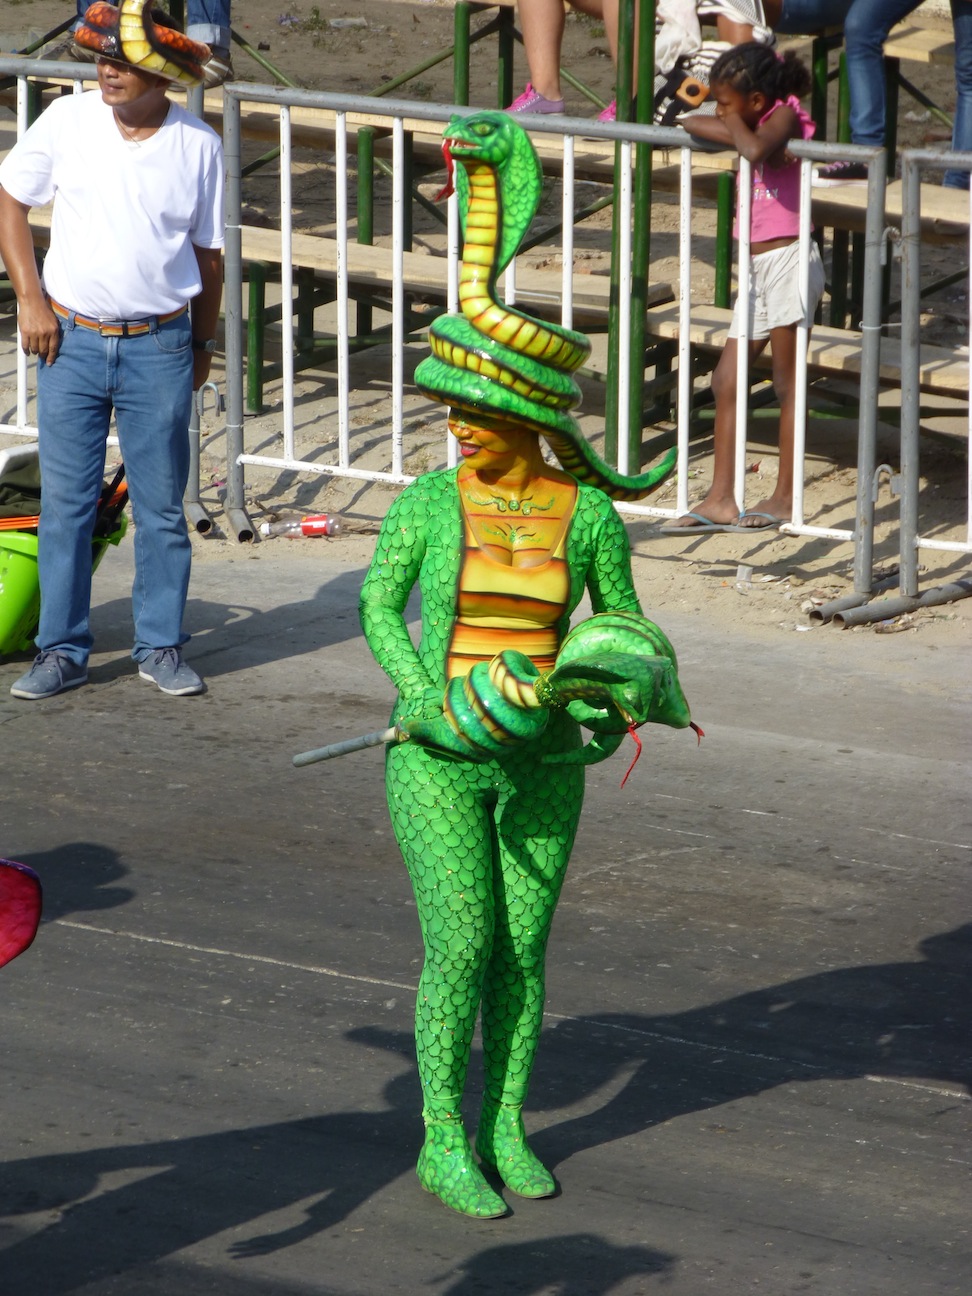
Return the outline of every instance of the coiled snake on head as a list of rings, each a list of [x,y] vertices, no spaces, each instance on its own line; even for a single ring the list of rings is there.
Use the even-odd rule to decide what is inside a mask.
[[[539,160],[527,134],[509,115],[498,112],[480,112],[464,118],[454,117],[446,128],[443,148],[451,179],[454,171],[464,242],[459,294],[462,316],[442,315],[430,327],[432,354],[416,368],[415,384],[428,395],[468,414],[486,414],[541,433],[565,470],[579,480],[599,488],[613,499],[631,500],[645,496],[670,475],[677,457],[674,450],[645,474],[625,476],[607,466],[587,444],[571,411],[582,398],[573,373],[588,357],[591,345],[585,335],[536,319],[497,300],[495,280],[512,259],[540,204],[542,176]]]

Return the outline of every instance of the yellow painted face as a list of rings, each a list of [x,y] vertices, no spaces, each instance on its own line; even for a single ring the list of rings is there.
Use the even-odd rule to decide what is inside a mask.
[[[451,410],[448,420],[449,431],[457,438],[463,463],[479,470],[501,470],[530,448],[537,438],[535,433],[499,421],[493,422],[485,418]]]

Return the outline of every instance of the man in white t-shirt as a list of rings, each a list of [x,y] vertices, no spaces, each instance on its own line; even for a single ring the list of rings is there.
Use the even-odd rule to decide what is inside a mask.
[[[11,688],[13,697],[38,700],[86,683],[90,647],[91,539],[103,476],[109,423],[114,412],[135,524],[134,648],[139,674],[172,696],[204,692],[204,683],[181,656],[191,550],[182,504],[189,468],[188,429],[193,391],[208,379],[222,294],[224,179],[221,143],[215,132],[166,96],[172,81],[197,84],[209,49],[160,24],[166,19],[143,0],[121,0],[120,6],[93,4],[75,38],[97,53],[99,91],[58,98],[36,121],[0,165],[0,253],[16,292],[22,348],[38,357],[38,421],[42,487],[38,553],[41,607],[35,662]],[[53,199],[51,238],[41,281],[37,270],[27,212]]]

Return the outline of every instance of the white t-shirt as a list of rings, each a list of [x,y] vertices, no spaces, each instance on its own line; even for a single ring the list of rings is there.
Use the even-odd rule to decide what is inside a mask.
[[[185,305],[202,287],[193,245],[209,249],[223,247],[224,213],[224,174],[221,141],[212,129],[172,101],[165,121],[156,133],[136,147],[124,139],[99,91],[61,97],[46,109],[0,165],[0,184],[15,200],[34,207],[53,202],[50,248],[44,263],[43,282],[50,297],[67,308],[97,319],[136,319],[169,312]]]

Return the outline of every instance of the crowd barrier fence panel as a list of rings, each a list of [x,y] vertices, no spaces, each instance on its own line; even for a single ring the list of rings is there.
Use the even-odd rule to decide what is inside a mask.
[[[232,83],[223,87],[223,135],[227,166],[227,211],[225,308],[227,521],[239,540],[254,538],[245,506],[245,468],[249,465],[403,485],[412,479],[403,468],[403,405],[406,339],[403,270],[407,206],[404,122],[408,119],[434,123],[475,110],[452,106]],[[334,463],[297,456],[294,431],[294,314],[282,310],[282,456],[247,452],[244,435],[244,370],[242,202],[243,103],[275,106],[279,114],[280,166],[280,265],[284,303],[293,298],[292,108],[328,109],[335,114],[336,350],[338,397],[337,455]],[[376,470],[357,466],[350,434],[350,288],[348,274],[348,113],[385,116],[392,134],[391,337],[390,434],[386,467]],[[865,238],[865,291],[862,320],[856,517],[853,531],[809,526],[803,518],[807,400],[807,326],[800,330],[794,511],[782,533],[855,542],[855,591],[871,592],[876,431],[881,341],[881,269],[885,246],[884,193],[886,161],[884,151],[809,141],[790,145],[801,164],[800,236],[804,265],[811,235],[810,206],[811,162],[851,156],[868,164],[869,174]],[[625,515],[670,519],[687,511],[692,397],[691,277],[694,144],[679,129],[524,115],[521,122],[536,134],[563,137],[562,227],[563,251],[561,323],[573,324],[573,189],[575,140],[582,137],[621,142],[621,184],[615,198],[622,206],[621,232],[631,228],[633,145],[643,142],[679,157],[679,271],[676,404],[677,472],[674,508],[650,503],[618,505]],[[917,440],[918,286],[912,263],[919,254],[920,197],[914,197],[906,210],[904,309],[907,320],[902,364],[903,448],[903,478],[911,472]],[[48,61],[0,58],[0,74],[17,77],[18,134],[26,130],[28,78],[74,78],[76,92],[94,75],[93,69]],[[450,199],[443,279],[447,309],[457,311],[460,244],[456,198]],[[18,348],[16,420],[0,425],[0,434],[37,435],[28,418],[28,359]],[[936,542],[918,535],[910,495],[903,500],[902,581],[907,583],[905,553]],[[613,252],[620,303],[631,300],[631,247],[623,235]],[[745,335],[740,338],[737,425],[745,428],[748,416],[749,378]],[[618,399],[617,468],[638,470],[627,462],[629,401]],[[745,507],[745,436],[737,437],[735,477],[737,503]],[[906,173],[914,178],[918,165],[952,165],[957,155],[915,153]],[[742,230],[748,229],[749,163],[739,160]],[[623,327],[618,340],[622,381],[630,381],[630,332]],[[750,259],[747,236],[738,240],[738,283],[748,283]],[[509,304],[517,298],[515,261],[505,275],[504,293]],[[444,437],[443,461],[456,464],[455,441]],[[970,166],[969,156],[958,155],[958,165]]]

